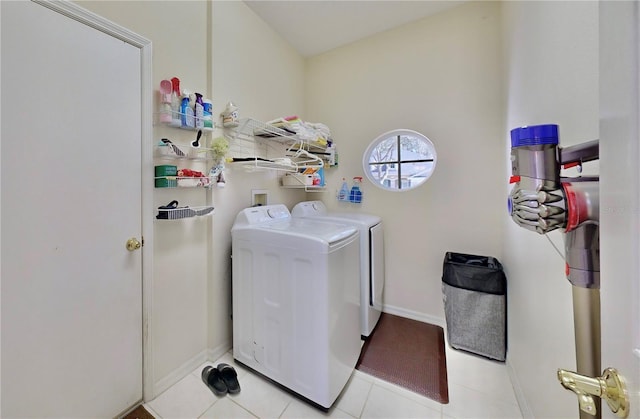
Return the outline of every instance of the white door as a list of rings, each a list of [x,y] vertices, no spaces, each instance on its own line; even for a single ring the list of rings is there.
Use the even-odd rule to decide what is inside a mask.
[[[2,417],[113,417],[142,399],[142,308],[141,251],[127,251],[124,243],[131,237],[141,238],[141,71],[140,49],[33,2],[1,2],[2,57],[1,68],[2,117],[1,134],[1,226],[2,230],[1,305],[2,360],[1,381]]]
[[[638,2],[605,2],[600,2],[600,128],[601,258],[602,368],[614,367],[626,378],[631,402],[630,418],[640,418],[640,186],[639,87],[640,76],[638,64],[639,52],[638,38],[639,34]],[[602,406],[603,418],[615,417],[603,401]]]

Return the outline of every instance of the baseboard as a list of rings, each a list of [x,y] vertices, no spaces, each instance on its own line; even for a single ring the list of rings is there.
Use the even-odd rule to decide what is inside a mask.
[[[205,349],[187,361],[158,381],[154,385],[154,392],[155,398],[182,379],[192,372],[198,367],[207,361],[208,350]]]
[[[409,310],[399,307],[388,305],[383,305],[382,311],[386,313],[395,315],[430,324],[439,326],[445,328],[445,320],[442,318],[430,315],[425,314],[420,312]]]
[[[534,416],[529,407],[518,379],[516,373],[507,356],[506,364],[509,377],[513,388],[518,405],[524,419],[535,419]]]
[[[227,341],[217,346],[216,348],[210,349],[208,351],[207,357],[209,362],[213,362],[217,360],[230,350],[232,349],[232,343],[231,341]]]
[[[205,362],[214,362],[231,349],[231,341],[227,341],[212,349],[205,349],[184,363],[173,371],[154,384],[154,395],[156,397],[181,380]]]

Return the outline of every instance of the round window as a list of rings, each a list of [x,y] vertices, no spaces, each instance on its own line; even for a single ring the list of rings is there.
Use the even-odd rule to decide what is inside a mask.
[[[415,131],[403,129],[397,129],[381,135],[372,142],[365,152],[363,159],[363,167],[367,178],[375,185],[385,190],[402,191],[413,189],[424,183],[432,174],[436,165],[436,152],[433,143],[425,136]]]

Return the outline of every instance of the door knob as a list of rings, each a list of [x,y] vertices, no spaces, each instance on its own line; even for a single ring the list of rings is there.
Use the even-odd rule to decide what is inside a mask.
[[[142,244],[141,242],[134,237],[127,240],[126,245],[127,250],[132,251],[134,251],[141,248]]]
[[[617,370],[612,368],[608,368],[603,371],[602,376],[593,378],[576,373],[560,369],[558,371],[558,378],[563,387],[574,392],[578,396],[579,406],[582,411],[592,415],[596,415],[596,406],[593,397],[595,396],[605,400],[612,412],[621,418],[627,418],[629,414],[629,400],[624,377],[618,374]]]

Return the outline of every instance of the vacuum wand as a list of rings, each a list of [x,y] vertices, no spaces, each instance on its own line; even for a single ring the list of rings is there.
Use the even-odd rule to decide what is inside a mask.
[[[512,175],[509,182],[515,185],[508,199],[508,211],[515,223],[526,229],[543,234],[559,229],[565,233],[565,273],[572,286],[577,373],[592,377],[600,375],[601,352],[600,321],[599,183],[597,177],[560,178],[560,167],[570,168],[599,158],[598,140],[561,149],[558,144],[558,125],[538,125],[517,128],[511,131],[511,151]],[[592,403],[580,403],[580,415],[581,419],[601,418],[600,399],[596,398]]]

